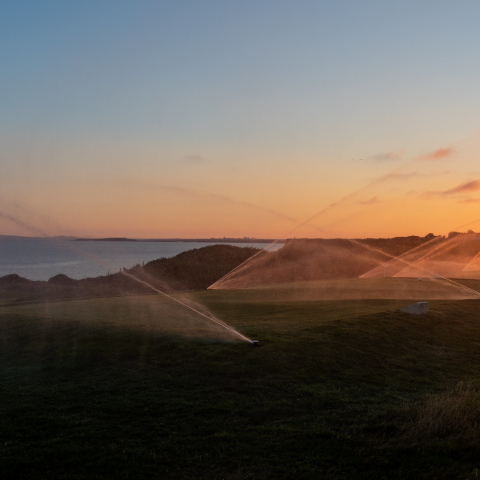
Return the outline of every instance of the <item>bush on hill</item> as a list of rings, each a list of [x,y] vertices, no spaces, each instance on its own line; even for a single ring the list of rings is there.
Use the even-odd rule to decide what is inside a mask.
[[[172,291],[205,289],[252,256],[258,253],[261,249],[250,247],[238,247],[230,245],[212,245],[183,252],[172,258],[163,258],[149,262],[144,267],[137,267],[129,271],[133,274],[138,273],[144,273],[167,284]]]

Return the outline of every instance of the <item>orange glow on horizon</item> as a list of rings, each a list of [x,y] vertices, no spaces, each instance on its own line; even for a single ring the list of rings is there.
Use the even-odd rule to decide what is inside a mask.
[[[434,150],[430,154],[407,158],[399,166],[400,154],[389,153],[375,156],[365,162],[344,162],[345,169],[329,167],[309,172],[288,161],[289,157],[275,157],[279,167],[266,168],[268,161],[263,161],[262,172],[248,168],[233,172],[209,161],[186,160],[163,175],[159,172],[127,174],[120,172],[100,173],[94,177],[64,176],[62,181],[50,174],[23,182],[20,188],[16,183],[6,187],[0,200],[0,225],[2,234],[36,236],[41,234],[104,237],[163,238],[201,238],[226,237],[287,238],[343,237],[352,238],[424,235],[431,232],[444,235],[461,225],[471,223],[473,231],[479,216],[480,195],[480,173],[474,175],[480,140],[477,135],[462,142]],[[91,153],[102,159],[106,151],[104,147]],[[139,150],[139,155],[148,151],[151,156],[151,150]],[[128,155],[135,156],[134,148]]]

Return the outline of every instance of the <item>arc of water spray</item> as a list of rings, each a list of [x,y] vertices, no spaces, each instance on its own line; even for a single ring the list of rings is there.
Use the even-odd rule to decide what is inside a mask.
[[[480,218],[478,218],[474,220],[458,226],[453,229],[453,231],[457,231],[456,230],[472,224],[480,222]],[[463,270],[465,271],[469,271],[465,269],[467,267],[480,256],[480,251],[475,257],[471,259],[469,263],[466,265],[465,266]]]
[[[480,218],[478,218],[474,220],[456,227],[452,230],[455,231],[457,231],[456,230],[472,224],[480,222]],[[476,254],[463,269],[465,271],[470,271],[475,269],[469,269],[467,270],[468,265],[469,265],[473,262],[480,256],[480,252]]]
[[[186,188],[170,185],[147,183],[141,183],[142,187],[146,186],[152,189],[158,189],[191,197],[200,199],[215,200],[234,205],[240,206],[244,208],[252,209],[267,213],[274,216],[293,223],[298,223],[298,220],[287,215],[281,212],[246,201],[240,200],[221,194],[207,193]],[[126,185],[131,185],[138,186],[138,182],[133,182],[129,181]]]
[[[426,246],[430,243],[437,241],[440,237],[435,237],[435,238],[413,248],[397,256],[393,256],[390,260],[377,266],[365,273],[358,278],[366,277],[368,274],[377,269],[385,266],[396,260],[402,261],[402,258],[409,255],[414,251],[421,248]],[[412,266],[423,259],[432,254],[444,246],[445,245],[441,245],[436,248],[428,252],[423,256],[419,258],[412,263],[411,264]]]
[[[363,243],[357,240],[353,239],[346,239],[349,241],[365,248],[369,250],[377,252],[387,256],[391,257],[391,261],[397,259],[408,266],[413,266],[436,277],[446,281],[480,297],[480,292],[453,280],[443,276],[437,273],[416,265],[415,265],[400,258],[383,251],[379,249]],[[405,252],[405,254],[409,253],[411,250],[409,252]],[[418,248],[417,246],[413,249]],[[378,266],[375,268],[379,268]]]
[[[411,266],[416,268],[421,269],[417,264],[428,257],[434,254],[440,250],[446,250],[442,253],[448,253],[448,251],[452,250],[457,245],[449,245],[443,244],[431,250],[421,257],[413,261],[409,266]],[[407,267],[404,267],[398,272],[393,276],[397,276],[403,272]]]
[[[455,244],[451,245],[443,244],[432,250],[431,250],[421,257],[415,260],[411,265],[416,268],[421,269],[422,268],[415,264],[423,260],[436,252],[441,249],[446,249],[447,251],[446,253],[451,250],[457,246]],[[463,266],[462,271],[470,271],[476,269],[467,269],[468,265],[475,261],[480,255],[480,250],[474,257],[470,259],[468,263]],[[407,267],[405,267],[393,276],[398,276]],[[446,242],[453,242],[454,239],[450,239]],[[410,253],[410,250],[404,254]],[[401,259],[398,256],[397,259]],[[392,261],[396,259],[392,259]],[[375,267],[378,268],[380,267]]]
[[[250,343],[253,343],[253,341],[234,329],[223,322],[207,315],[163,291],[156,288],[150,284],[126,272],[121,272],[126,276],[148,287],[154,291],[187,308],[207,319],[212,322],[213,322]]]
[[[392,255],[375,248],[362,244],[356,240],[350,239],[350,241],[357,243],[364,246],[366,248],[376,251],[380,252],[385,255],[392,257],[392,261],[393,260],[397,259],[408,266],[412,266],[430,274],[435,276],[435,277],[446,281],[461,288],[470,292],[480,297],[480,292],[477,291],[460,283],[446,277],[442,276],[439,274],[414,264],[406,261],[398,257],[395,257]]]
[[[241,267],[263,252],[272,246],[278,243],[280,241],[277,239],[255,254],[247,259],[243,262],[224,275],[207,288],[212,289],[213,287],[232,274]],[[323,233],[330,235],[332,233],[320,228],[310,223],[309,224],[310,226]],[[286,233],[285,236],[294,231],[296,229]],[[357,214],[353,214],[348,217],[349,219]],[[335,222],[335,224],[337,223],[339,222]]]
[[[476,261],[480,256],[480,251],[463,267],[462,271],[467,271],[465,272],[472,271],[478,271],[478,268],[466,268],[468,267]]]
[[[402,261],[401,257],[411,254],[415,250],[423,247],[434,241],[438,240],[439,237],[435,237],[435,238],[425,243],[407,251],[396,257],[392,257],[389,261],[382,264],[370,270],[364,274],[363,274],[358,278],[361,278],[367,275],[373,271],[379,268],[383,267],[396,260]],[[422,269],[415,264],[425,258],[447,245],[443,244],[434,249],[429,251],[423,256],[413,262],[412,266]],[[465,226],[478,222],[480,218],[472,221],[453,228],[454,231]],[[464,268],[463,270],[471,263],[480,256],[480,252],[478,252],[469,262]]]
[[[342,204],[349,199],[354,197],[363,191],[375,185],[383,182],[391,178],[401,170],[415,161],[417,159],[412,159],[391,172],[376,179],[359,189],[343,197],[336,202],[329,205],[316,213],[304,221],[301,222],[282,236],[285,238],[299,228],[308,224],[310,225],[313,220],[330,210]],[[263,251],[276,244],[279,240],[275,240],[265,248],[242,263],[233,269],[207,288],[211,289],[233,273],[246,263],[249,262]],[[318,230],[327,233],[321,229],[313,225]]]
[[[460,283],[429,270],[418,266],[397,257],[372,246],[365,244],[354,239],[346,239],[350,242],[356,244],[365,248],[369,250],[377,252],[387,256],[391,257],[391,261],[397,259],[408,266],[414,266],[417,268],[448,282],[472,293],[480,297],[480,292],[477,291]],[[413,248],[418,248],[417,246]],[[378,266],[375,268],[379,268]]]
[[[32,226],[12,215],[4,212],[0,210],[0,219],[5,219],[24,229],[29,232],[51,241],[53,243],[61,244],[66,247],[72,251],[80,254],[89,259],[93,260],[101,265],[106,268],[110,268],[113,266],[111,264],[100,257],[94,254],[75,247],[75,246],[69,243],[64,242],[55,237],[52,239],[47,233],[40,229],[36,227]],[[18,205],[15,206],[19,207]]]
[[[43,237],[47,236],[45,233],[38,229],[34,227],[27,225],[26,223],[10,214],[0,211],[0,218],[2,218],[9,221],[22,228],[33,233],[34,233]]]

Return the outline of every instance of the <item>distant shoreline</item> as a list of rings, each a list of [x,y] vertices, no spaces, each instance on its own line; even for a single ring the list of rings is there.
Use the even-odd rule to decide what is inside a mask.
[[[118,237],[112,237],[110,238],[76,238],[72,241],[91,241],[114,242],[186,242],[209,243],[272,243],[274,242],[285,243],[285,239],[269,239],[247,238],[211,238],[207,239],[203,238],[197,239],[173,238],[147,239],[138,239]]]
[[[285,243],[286,239],[262,239],[245,237],[241,238],[229,238],[225,237],[219,238],[161,238],[139,239],[124,237],[114,237],[96,238],[67,236],[38,236],[36,237],[12,235],[0,235],[0,239],[6,239],[13,240],[17,239],[26,240],[32,240],[39,239],[48,240],[71,241],[96,242],[155,242],[181,242],[216,243],[274,243]]]

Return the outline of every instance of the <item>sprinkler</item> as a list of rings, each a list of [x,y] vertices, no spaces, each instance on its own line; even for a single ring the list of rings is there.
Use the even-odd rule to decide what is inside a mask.
[[[259,345],[259,341],[257,340],[252,340],[251,343],[252,341],[252,346],[254,347],[258,347]]]

